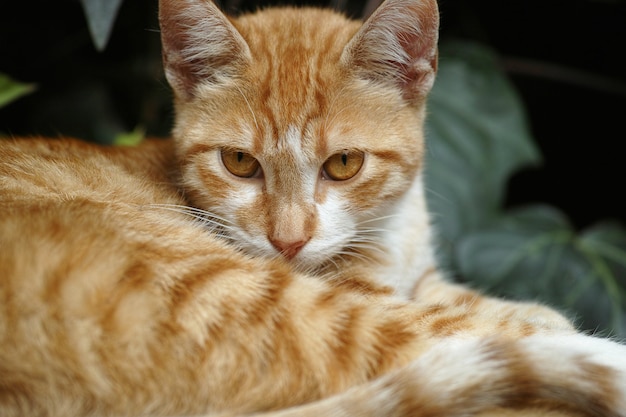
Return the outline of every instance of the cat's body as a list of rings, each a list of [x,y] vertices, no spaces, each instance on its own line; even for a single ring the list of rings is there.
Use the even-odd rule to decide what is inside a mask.
[[[185,214],[152,204],[179,204],[183,201],[167,178],[169,142],[147,143],[136,149],[104,149],[74,141],[29,140],[5,143],[0,150],[3,197],[0,207],[0,263],[3,277],[0,355],[0,409],[3,415],[166,415],[224,411],[239,413],[290,406],[337,394],[395,369],[400,369],[373,385],[365,385],[322,403],[284,412],[286,416],[329,415],[424,415],[461,416],[498,406],[534,405],[537,399],[553,399],[546,404],[609,415],[622,407],[626,384],[618,378],[624,351],[620,345],[576,334],[570,330],[544,330],[523,317],[494,319],[493,311],[468,305],[446,307],[440,304],[402,302],[385,294],[368,292],[296,273],[280,259],[271,261],[244,256]]]
[[[434,265],[421,181],[424,103],[436,69],[437,10],[434,1],[389,0],[363,27],[328,11],[286,9],[270,10],[229,22],[213,4],[200,0],[160,1],[166,73],[176,95],[177,118],[173,141],[149,141],[136,148],[102,148],[72,140],[8,140],[0,146],[0,416],[104,416],[238,414],[277,410],[275,416],[421,416],[518,415],[563,415],[626,416],[626,348],[613,342],[577,334],[560,314],[540,306],[491,300],[442,281]]]

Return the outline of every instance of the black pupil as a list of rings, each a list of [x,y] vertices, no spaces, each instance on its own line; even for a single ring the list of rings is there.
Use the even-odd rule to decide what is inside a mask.
[[[344,166],[347,165],[347,153],[343,153],[341,157],[342,162]]]
[[[237,158],[238,162],[241,162],[244,156],[243,152],[237,152]]]

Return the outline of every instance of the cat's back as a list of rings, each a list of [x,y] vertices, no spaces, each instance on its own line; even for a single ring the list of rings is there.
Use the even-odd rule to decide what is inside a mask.
[[[176,209],[186,204],[173,179],[174,159],[172,144],[167,140],[149,140],[136,147],[107,147],[70,139],[28,138],[0,140],[0,246],[4,249],[0,261],[0,270],[4,277],[13,277],[18,280],[33,274],[11,270],[12,266],[21,268],[36,265],[39,270],[45,270],[61,259],[68,263],[67,270],[82,270],[72,262],[92,258],[103,264],[110,262],[111,267],[142,256],[142,252],[135,250],[138,245],[160,252],[166,258],[168,246],[180,245],[186,233],[191,233],[197,239],[210,238],[210,234],[202,232],[202,225],[195,227],[192,218]],[[181,239],[171,238],[169,245],[158,237],[179,234]]]
[[[166,316],[172,306],[189,302],[183,297],[175,303],[166,289],[174,277],[183,276],[204,260],[212,266],[211,257],[230,260],[234,255],[198,222],[175,210],[183,201],[174,185],[166,179],[171,156],[168,142],[148,142],[136,148],[107,148],[67,139],[21,139],[0,141],[0,330],[1,415],[101,415],[91,402],[96,396],[111,414],[120,415],[133,408],[118,398],[124,384],[118,380],[112,387],[110,369],[124,369],[137,376],[145,344],[162,335],[153,328],[155,322],[172,323]],[[119,349],[135,352],[140,358],[120,360]]]
[[[78,275],[91,275],[95,281],[107,274],[97,274],[97,265],[110,267],[112,271],[140,254],[132,246],[173,230],[177,222],[186,220],[182,215],[154,208],[155,204],[164,205],[176,205],[184,203],[168,174],[172,158],[169,141],[153,140],[134,148],[106,147],[71,139],[25,138],[0,140],[0,248],[0,267],[3,289],[11,288],[11,280],[15,283],[51,279],[52,271],[69,271]],[[24,294],[36,295],[27,289]]]
[[[184,233],[191,233],[196,239],[202,239],[205,234],[193,227],[183,214],[158,208],[162,206],[174,207],[184,203],[167,172],[172,158],[169,141],[148,141],[140,146],[132,148],[104,147],[72,139],[27,138],[0,141],[0,249],[0,296],[15,293],[24,294],[36,307],[38,300],[44,305],[57,286],[80,288],[69,276],[92,282],[96,286],[109,279],[113,282],[125,274],[124,270],[152,252],[167,260],[168,247],[178,245],[186,238]],[[158,237],[173,235],[168,244]]]
[[[167,140],[149,140],[137,147],[108,147],[91,144],[75,139],[23,138],[1,140],[0,145],[0,202],[48,198],[69,200],[81,198],[98,199],[105,201],[119,201],[143,203],[172,199],[176,194],[169,177],[174,158],[171,142]]]

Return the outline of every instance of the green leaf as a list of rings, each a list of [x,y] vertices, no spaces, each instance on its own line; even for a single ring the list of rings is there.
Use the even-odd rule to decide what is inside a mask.
[[[532,206],[507,213],[489,227],[462,237],[457,247],[456,260],[460,272],[467,280],[488,291],[511,298],[540,300],[548,304],[576,314],[581,327],[588,330],[600,330],[624,336],[626,328],[623,321],[626,296],[624,281],[626,277],[626,231],[617,225],[600,225],[579,235],[575,233],[564,215],[555,209],[547,206]]]
[[[597,279],[602,285],[610,299],[612,312],[612,327],[615,331],[626,330],[626,323],[623,319],[624,314],[623,310],[626,305],[626,230],[619,224],[612,222],[604,222],[584,231],[577,242],[577,249],[587,257],[594,268]],[[621,335],[626,335],[624,331]]]
[[[429,112],[426,128],[427,143],[426,180],[428,204],[437,231],[445,267],[454,267],[449,264],[456,240],[466,233],[479,229],[498,217],[504,197],[507,180],[512,173],[521,166],[540,162],[540,157],[529,133],[523,107],[513,88],[499,67],[494,53],[485,47],[466,42],[455,42],[442,45],[440,52],[440,67],[438,77],[429,100]]]
[[[561,213],[547,206],[534,206],[511,212],[508,216],[502,217],[490,227],[468,234],[460,238],[456,254],[457,263],[463,276],[485,288],[502,290],[506,286],[508,296],[526,295],[547,290],[544,286],[545,279],[536,279],[551,274],[554,270],[554,263],[549,261],[555,256],[559,256],[557,245],[572,239],[568,223]],[[519,273],[519,267],[524,263],[524,272],[535,279],[529,283],[524,279],[516,279],[515,274]]]
[[[596,225],[584,231],[581,236],[581,245],[586,248],[594,251],[612,262],[616,267],[618,266],[626,272],[626,231],[621,224],[607,221]],[[626,287],[626,279],[620,282],[622,286]],[[626,274],[622,277],[626,278]]]
[[[131,132],[123,133],[116,135],[113,141],[113,145],[118,146],[136,146],[142,142],[145,138],[145,130],[139,127]]]
[[[81,0],[86,17],[91,36],[95,46],[98,51],[103,51],[107,45],[116,17],[123,0]]]
[[[30,93],[35,90],[35,84],[27,84],[18,82],[12,79],[8,76],[6,74],[0,73],[0,108],[5,106],[21,97]]]

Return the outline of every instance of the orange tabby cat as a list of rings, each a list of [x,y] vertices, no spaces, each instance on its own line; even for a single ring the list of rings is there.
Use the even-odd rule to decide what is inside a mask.
[[[4,141],[0,151],[0,416],[231,415],[253,413],[272,416],[388,416],[555,415],[626,416],[626,346],[576,333],[561,315],[541,306],[490,300],[441,280],[434,266],[421,182],[424,105],[436,71],[437,10],[435,0],[387,0],[363,26],[330,11],[311,9],[272,9],[230,20],[207,0],[160,0],[160,13],[166,75],[174,90],[177,117],[173,141],[149,141],[136,148],[101,148],[72,140],[29,139]]]

